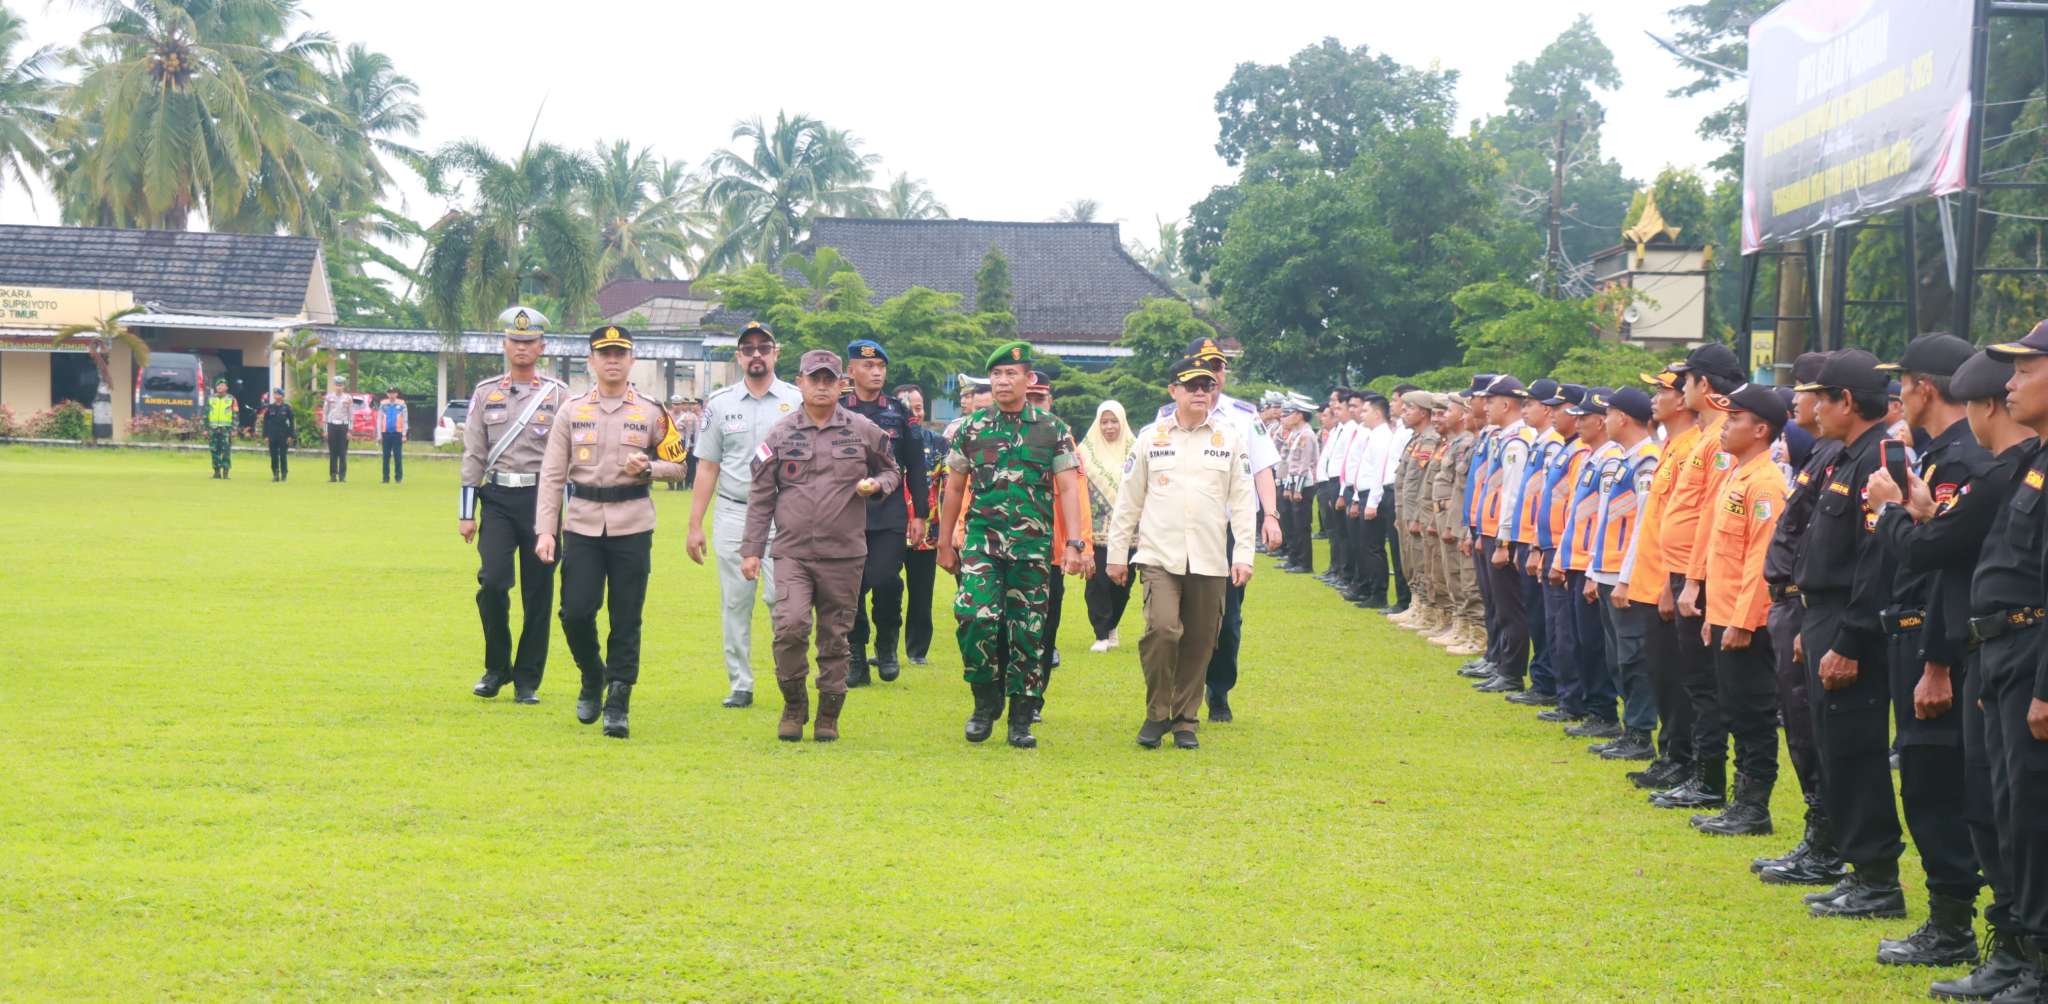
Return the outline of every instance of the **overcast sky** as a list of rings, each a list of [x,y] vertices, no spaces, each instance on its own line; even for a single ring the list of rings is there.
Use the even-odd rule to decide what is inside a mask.
[[[585,149],[597,139],[627,138],[693,164],[729,141],[734,121],[787,108],[851,130],[894,171],[925,179],[955,217],[1042,220],[1075,197],[1095,198],[1129,238],[1151,239],[1156,219],[1173,220],[1233,172],[1216,156],[1213,97],[1239,62],[1284,63],[1292,53],[1328,35],[1419,67],[1434,64],[1459,71],[1460,124],[1500,109],[1510,66],[1533,56],[1581,13],[1589,13],[1616,58],[1626,88],[1609,96],[1605,148],[1642,182],[1668,164],[1700,166],[1718,152],[1695,136],[1696,122],[1726,97],[1676,101],[1664,93],[1689,77],[1643,33],[1670,35],[1671,28],[1654,0],[1468,0],[1394,5],[1384,0],[1231,3],[1042,2],[1037,4],[893,3],[667,4],[604,0],[571,3],[303,0],[310,27],[383,51],[419,84],[427,117],[419,146],[474,137],[507,154],[517,150],[541,104],[540,138]],[[35,42],[71,43],[91,21],[65,1],[5,0],[27,17]],[[0,221],[57,223],[54,202],[9,188],[0,198]],[[409,180],[406,209],[429,220],[443,208]]]

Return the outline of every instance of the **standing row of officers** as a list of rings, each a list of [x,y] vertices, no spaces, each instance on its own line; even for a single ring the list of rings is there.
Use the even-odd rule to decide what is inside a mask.
[[[1272,469],[1279,461],[1252,407],[1222,395],[1225,356],[1210,338],[1197,341],[1169,380],[1173,400],[1135,440],[1096,548],[1074,435],[1048,408],[1050,387],[1026,342],[1009,342],[990,356],[971,411],[940,436],[921,424],[917,400],[886,396],[887,350],[870,339],[850,344],[846,361],[822,349],[803,354],[794,384],[775,377],[780,347],[767,327],[750,323],[735,339],[744,380],[710,396],[693,429],[631,387],[632,334],[611,324],[589,334],[590,391],[578,396],[536,369],[546,318],[518,306],[504,314],[507,373],[479,383],[465,434],[459,532],[480,549],[477,602],[484,629],[484,676],[472,690],[487,699],[511,684],[517,704],[536,704],[547,653],[553,566],[563,569],[559,621],[581,676],[575,716],[626,739],[656,518],[651,483],[684,479],[688,460],[696,462],[686,553],[695,562],[717,558],[730,709],[752,706],[751,621],[757,597],[771,605],[781,739],[837,740],[847,689],[869,683],[869,609],[873,609],[873,671],[885,683],[898,677],[898,634],[907,628],[911,661],[923,663],[931,638],[931,577],[939,566],[957,575],[956,632],[973,701],[965,738],[984,742],[1007,709],[1008,744],[1031,749],[1041,717],[1065,575],[1147,581],[1147,631],[1139,646],[1149,692],[1138,743],[1191,748],[1205,698],[1213,721],[1226,721],[1253,543],[1280,544]],[[525,612],[516,646],[511,632],[510,593],[517,582]],[[806,689],[813,632],[818,666],[815,714]],[[596,617],[606,610],[610,631],[601,646]],[[902,599],[907,569],[912,603],[906,619]]]
[[[1314,402],[1278,400],[1288,569],[1311,572],[1313,519],[1331,540],[1329,583],[1363,606],[1384,607],[1387,570],[1405,571],[1414,600],[1391,618],[1442,647],[1475,656],[1458,670],[1480,690],[1529,707],[1607,760],[1649,762],[1627,777],[1659,808],[1698,810],[1690,824],[1708,835],[1770,834],[1780,726],[1806,809],[1804,837],[1789,853],[1749,863],[1764,883],[1823,887],[1804,898],[1813,916],[1901,918],[1908,910],[1897,867],[1909,833],[1926,875],[1927,922],[1906,937],[1879,943],[1881,964],[1976,967],[1930,987],[1936,998],[2043,1001],[2048,954],[2048,643],[2044,549],[2048,547],[2048,321],[2022,340],[1982,350],[1945,333],[1919,337],[1890,365],[1859,349],[1800,356],[1791,389],[1751,385],[1727,347],[1708,344],[1634,387],[1602,388],[1484,373],[1455,395],[1404,389],[1392,400],[1340,388],[1325,406],[1320,432],[1307,422]],[[1972,927],[1986,886],[1984,951]],[[1405,439],[1385,433],[1397,404]]]

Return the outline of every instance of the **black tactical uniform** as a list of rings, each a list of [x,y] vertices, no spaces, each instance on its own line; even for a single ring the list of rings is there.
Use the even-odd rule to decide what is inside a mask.
[[[1808,899],[1816,915],[1904,916],[1904,902],[1897,880],[1897,860],[1903,851],[1902,832],[1895,810],[1889,759],[1890,740],[1888,663],[1880,614],[1890,599],[1891,581],[1885,552],[1874,531],[1876,518],[1865,505],[1867,480],[1880,466],[1880,446],[1886,428],[1878,421],[1845,445],[1837,464],[1816,498],[1815,509],[1794,576],[1807,611],[1801,634],[1821,763],[1823,798],[1840,842],[1841,857],[1856,869],[1838,885]],[[1813,389],[1834,388],[1883,391],[1886,382],[1869,353],[1848,349],[1830,358]],[[1821,683],[1820,666],[1830,651],[1857,662],[1856,678],[1841,689],[1826,690]]]
[[[1880,946],[1881,962],[1946,965],[1972,961],[1977,955],[1971,920],[1982,880],[1967,825],[1960,707],[1924,721],[1916,716],[1914,693],[1929,662],[1949,667],[1952,684],[1960,694],[1967,674],[1967,600],[1977,549],[1988,526],[1989,512],[1976,505],[1955,516],[1955,505],[1992,464],[1990,454],[1973,438],[1967,421],[1961,419],[1935,437],[1920,458],[1918,473],[1937,503],[1937,516],[1916,524],[1902,505],[1889,504],[1877,515],[1876,534],[1896,567],[1892,605],[1885,615],[1893,708],[1900,764],[1899,783],[1905,822],[1922,860],[1930,898],[1930,921],[1917,938]]]
[[[866,534],[868,547],[860,594],[849,639],[851,651],[848,686],[865,686],[870,682],[866,654],[869,637],[869,595],[873,598],[875,668],[885,682],[894,680],[898,673],[897,643],[902,624],[903,585],[901,575],[907,546],[905,537],[911,508],[920,519],[930,519],[927,472],[921,439],[914,433],[915,423],[906,406],[885,392],[869,403],[850,393],[842,397],[842,406],[878,425],[889,438],[889,445],[911,500],[907,507],[903,489],[868,499]],[[858,358],[863,343],[857,342],[849,348],[849,360]]]

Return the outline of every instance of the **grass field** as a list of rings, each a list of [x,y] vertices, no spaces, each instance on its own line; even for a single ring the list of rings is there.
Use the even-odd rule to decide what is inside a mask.
[[[271,484],[260,455],[238,455],[233,481],[210,480],[204,456],[0,449],[0,999],[620,999],[1079,998],[1133,1000],[1568,999],[1863,1000],[1917,998],[1934,974],[1875,965],[1875,942],[1922,919],[1877,923],[1809,920],[1792,889],[1759,885],[1745,862],[1796,840],[1796,786],[1778,789],[1780,835],[1758,841],[1703,838],[1526,710],[1469,692],[1449,657],[1265,563],[1250,590],[1237,723],[1203,728],[1203,749],[1143,751],[1130,741],[1142,711],[1134,601],[1120,651],[1092,656],[1078,589],[1070,589],[1063,652],[1035,752],[961,741],[969,700],[949,634],[898,682],[853,693],[836,746],[775,742],[773,693],[751,711],[723,711],[715,575],[683,557],[684,494],[657,493],[662,515],[631,741],[610,741],[572,719],[575,672],[558,632],[540,707],[469,696],[480,667],[472,551],[454,533],[455,465],[421,460],[401,488],[378,484],[373,463],[339,487],[308,457],[288,484]],[[767,677],[766,612],[756,618],[755,665]]]

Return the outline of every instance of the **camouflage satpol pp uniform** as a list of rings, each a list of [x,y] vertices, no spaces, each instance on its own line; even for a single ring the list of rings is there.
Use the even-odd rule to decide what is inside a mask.
[[[993,407],[977,411],[960,424],[945,463],[948,471],[960,471],[967,479],[973,497],[966,512],[955,608],[958,641],[968,683],[1002,683],[1009,697],[1042,695],[1045,678],[1041,658],[1053,554],[1053,481],[1056,474],[1077,468],[1078,461],[1069,427],[1052,413],[1027,404],[1013,416]]]

